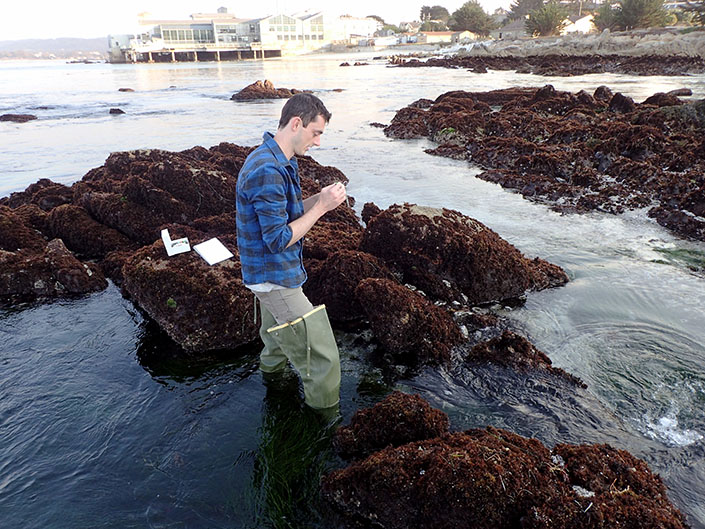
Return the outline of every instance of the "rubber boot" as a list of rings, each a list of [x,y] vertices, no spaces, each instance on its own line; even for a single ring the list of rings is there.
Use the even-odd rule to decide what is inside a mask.
[[[313,409],[328,409],[338,405],[341,377],[339,351],[327,315],[325,305],[320,305],[305,315],[291,322],[273,327],[267,331],[276,341],[301,376],[304,388],[305,403]]]
[[[260,355],[260,369],[266,373],[273,373],[281,371],[286,367],[287,362],[287,358],[282,351],[273,336],[266,330],[278,324],[270,312],[263,306],[259,304],[261,316],[261,324],[259,333],[264,345],[264,347]]]

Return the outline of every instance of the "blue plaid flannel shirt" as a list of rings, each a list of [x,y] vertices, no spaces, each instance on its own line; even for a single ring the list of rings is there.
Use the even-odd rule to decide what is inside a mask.
[[[289,288],[300,287],[307,279],[302,256],[303,238],[286,248],[292,236],[292,231],[287,224],[303,215],[304,211],[296,158],[288,160],[270,133],[264,132],[263,143],[248,156],[239,173],[237,183],[236,216],[238,249],[241,262],[243,284],[248,285],[269,282]]]

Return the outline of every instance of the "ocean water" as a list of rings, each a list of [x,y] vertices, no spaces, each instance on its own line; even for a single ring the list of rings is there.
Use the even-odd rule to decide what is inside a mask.
[[[642,457],[666,481],[670,498],[686,513],[693,528],[705,528],[705,279],[705,244],[677,239],[638,210],[621,215],[560,215],[475,177],[480,171],[467,163],[425,155],[426,140],[390,140],[369,122],[389,123],[397,110],[420,98],[434,98],[447,90],[482,90],[551,84],[564,91],[592,90],[603,84],[641,101],[656,92],[689,87],[695,99],[705,98],[705,76],[651,77],[601,75],[555,78],[492,71],[480,75],[459,70],[390,68],[367,53],[228,63],[109,65],[30,61],[0,61],[0,113],[32,113],[40,119],[23,124],[0,123],[0,197],[22,189],[42,177],[70,185],[113,152],[141,148],[177,150],[223,142],[257,145],[264,130],[274,130],[283,101],[234,103],[229,96],[257,79],[270,79],[276,86],[313,90],[334,114],[320,147],[310,153],[321,163],[338,167],[348,176],[358,207],[371,200],[381,207],[404,202],[456,209],[483,222],[530,257],[539,256],[565,268],[572,281],[564,287],[530,294],[522,307],[498,307],[517,329],[551,357],[554,364],[583,379],[589,388],[579,391],[538,375],[521,376],[490,367],[470,371],[462,367],[427,370],[391,385],[366,361],[367,347],[355,336],[338,330],[343,366],[341,410],[345,421],[359,408],[375,403],[395,387],[420,394],[450,415],[453,430],[494,425],[553,444],[606,442]],[[170,341],[111,285],[106,291],[85,298],[0,311],[0,510],[5,528],[242,527],[322,527],[315,487],[320,474],[341,464],[331,453],[326,435],[291,396],[297,380],[265,381],[257,369],[256,346],[216,357],[184,358]],[[339,63],[367,60],[370,65],[342,68]],[[109,115],[109,108],[121,108],[125,115]]]

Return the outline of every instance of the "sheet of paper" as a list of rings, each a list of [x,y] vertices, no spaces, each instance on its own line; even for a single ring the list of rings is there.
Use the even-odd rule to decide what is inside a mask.
[[[171,239],[167,228],[161,231],[161,236],[168,256],[172,256],[178,254],[187,252],[191,250],[189,242],[187,238],[182,238],[174,240]]]
[[[216,238],[212,238],[202,243],[198,244],[193,247],[196,252],[210,265],[212,265],[232,257],[234,255]]]

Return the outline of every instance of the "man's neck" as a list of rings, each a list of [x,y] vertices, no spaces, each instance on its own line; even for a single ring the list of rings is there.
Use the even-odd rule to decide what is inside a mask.
[[[290,160],[294,156],[294,152],[293,148],[290,143],[287,139],[286,134],[282,133],[279,129],[276,134],[273,137],[273,138],[280,148],[287,159]]]

